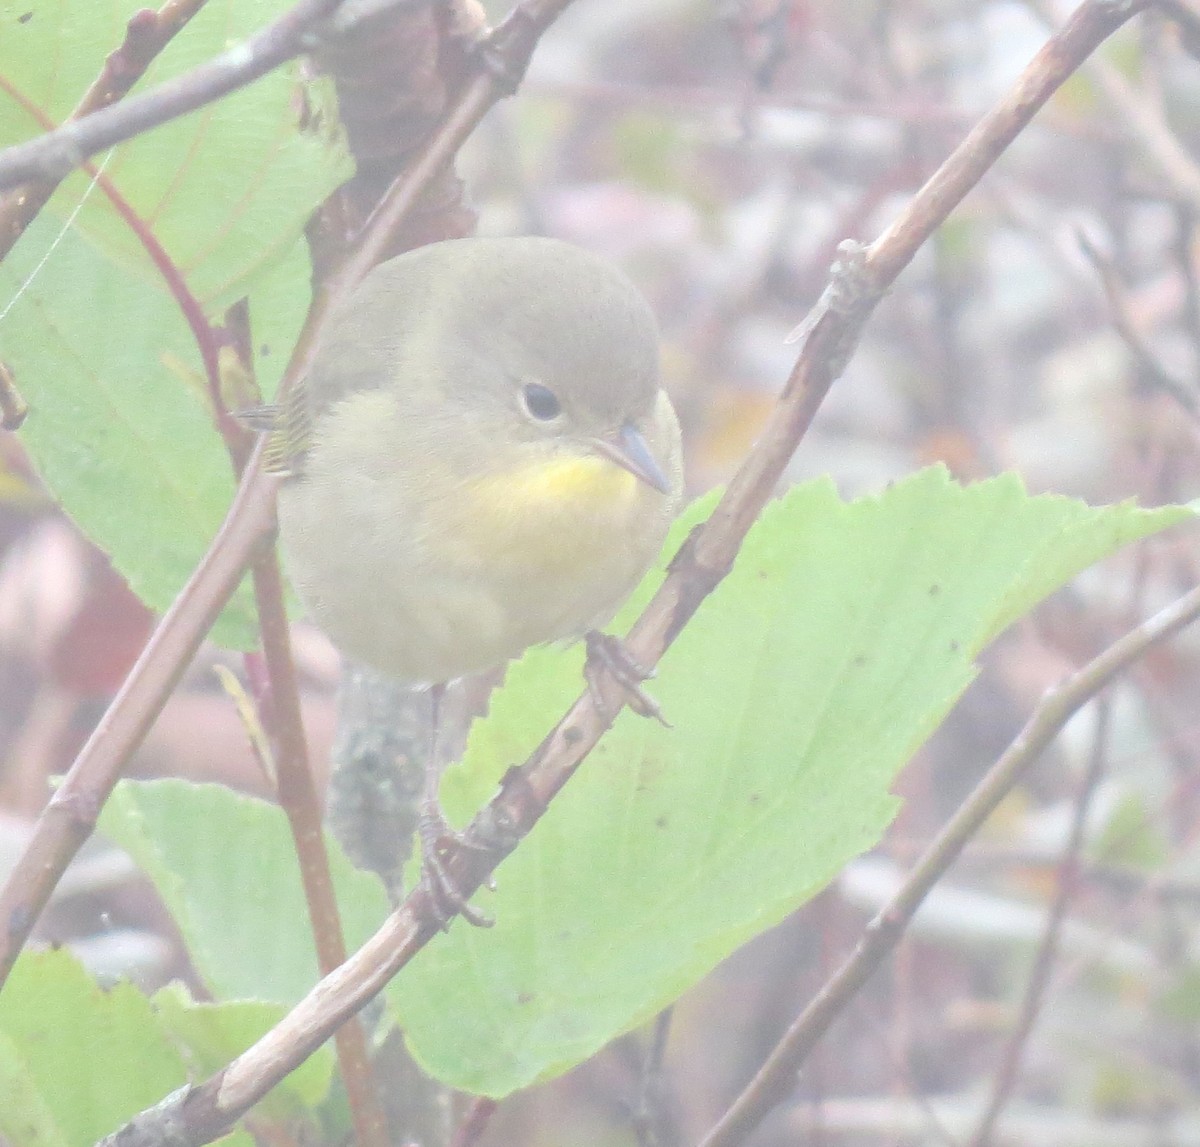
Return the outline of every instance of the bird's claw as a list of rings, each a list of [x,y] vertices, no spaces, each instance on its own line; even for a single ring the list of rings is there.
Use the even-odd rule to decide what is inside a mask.
[[[427,889],[441,929],[446,932],[454,917],[460,915],[471,925],[477,927],[492,927],[495,922],[491,916],[471,904],[443,860],[443,854],[457,848],[479,850],[485,848],[472,842],[469,837],[453,829],[436,803],[426,802],[422,808],[418,824],[418,832],[422,853],[422,882]],[[489,878],[488,887],[495,887]]]
[[[607,709],[600,686],[599,672],[606,670],[618,683],[626,695],[627,704],[638,715],[654,719],[666,727],[670,727],[658,702],[642,688],[642,683],[655,676],[654,670],[640,665],[631,655],[618,637],[593,630],[585,635],[587,657],[584,669],[585,680],[594,703],[602,713]]]

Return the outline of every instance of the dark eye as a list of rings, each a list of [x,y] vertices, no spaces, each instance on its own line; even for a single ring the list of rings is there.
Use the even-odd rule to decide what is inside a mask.
[[[523,403],[526,410],[531,417],[539,421],[550,421],[558,417],[561,412],[561,406],[557,397],[553,391],[539,383],[530,383],[523,386],[521,394]]]

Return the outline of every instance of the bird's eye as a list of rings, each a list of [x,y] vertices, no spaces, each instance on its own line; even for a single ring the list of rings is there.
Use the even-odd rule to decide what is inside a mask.
[[[524,408],[534,420],[546,422],[551,421],[558,417],[561,412],[561,406],[558,398],[552,390],[538,383],[528,383],[522,388],[521,395]]]

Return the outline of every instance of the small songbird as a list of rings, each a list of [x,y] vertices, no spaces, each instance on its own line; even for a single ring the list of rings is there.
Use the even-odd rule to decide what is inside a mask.
[[[277,416],[268,449],[267,467],[285,474],[277,508],[287,570],[306,608],[342,652],[404,682],[436,684],[500,665],[536,643],[576,638],[607,623],[656,557],[682,495],[680,432],[674,410],[658,379],[658,335],[651,309],[633,284],[610,263],[570,244],[543,238],[470,238],[434,243],[392,259],[371,270],[331,319],[308,376]]]
[[[470,238],[431,244],[388,261],[371,271],[332,320],[308,378],[295,393],[271,444],[272,463],[290,474],[279,493],[279,523],[290,577],[313,618],[343,652],[405,682],[435,683],[497,666],[535,643],[578,636],[607,622],[656,557],[681,496],[680,432],[671,403],[658,382],[658,337],[652,313],[637,289],[610,263],[564,242],[539,238]]]

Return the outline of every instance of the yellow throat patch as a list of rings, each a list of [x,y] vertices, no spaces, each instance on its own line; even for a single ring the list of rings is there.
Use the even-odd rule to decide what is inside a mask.
[[[497,563],[535,564],[542,568],[569,571],[591,560],[594,553],[618,544],[638,501],[638,478],[605,458],[593,455],[576,455],[540,461],[472,483],[473,503],[462,524],[476,546]]]

